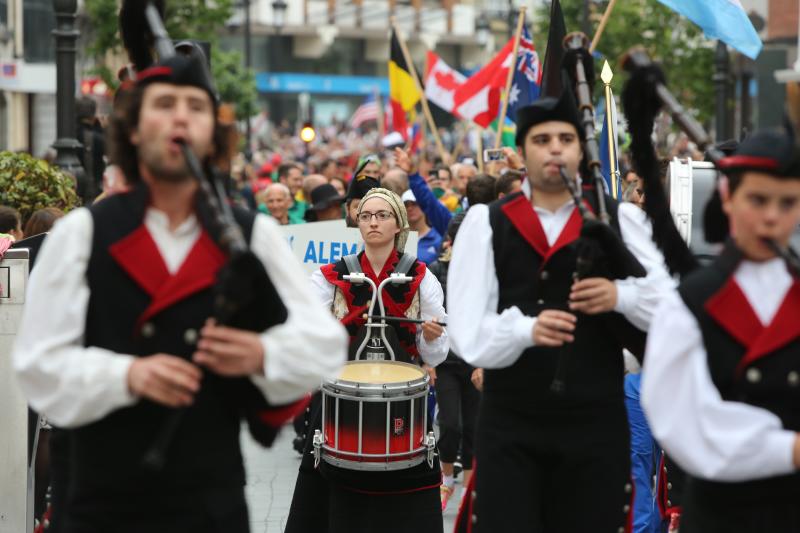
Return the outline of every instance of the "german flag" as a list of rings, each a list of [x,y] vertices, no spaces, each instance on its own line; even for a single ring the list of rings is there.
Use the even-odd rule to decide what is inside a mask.
[[[388,70],[390,90],[391,122],[391,129],[400,133],[406,138],[408,134],[408,123],[406,114],[414,110],[421,97],[413,78],[411,71],[404,57],[398,36],[393,29],[391,36],[390,49],[390,57],[388,65]]]

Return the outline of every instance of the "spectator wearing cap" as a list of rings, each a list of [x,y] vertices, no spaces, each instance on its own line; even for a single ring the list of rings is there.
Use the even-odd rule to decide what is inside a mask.
[[[433,263],[437,259],[442,240],[441,234],[428,225],[425,215],[420,208],[412,191],[408,190],[403,193],[401,198],[407,211],[410,228],[418,233],[418,244],[417,255],[418,259],[426,264]]]
[[[306,212],[305,218],[307,222],[337,220],[342,218],[342,205],[344,204],[345,198],[336,191],[335,187],[328,183],[325,183],[313,189],[310,194],[311,204]]]
[[[358,227],[357,218],[358,205],[360,201],[366,194],[370,190],[380,186],[380,160],[376,155],[372,154],[360,159],[350,183],[346,197],[346,221],[348,227]]]

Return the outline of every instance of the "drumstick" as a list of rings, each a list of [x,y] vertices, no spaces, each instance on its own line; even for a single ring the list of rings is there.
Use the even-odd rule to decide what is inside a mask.
[[[418,324],[422,324],[428,322],[428,321],[421,319],[417,319],[401,317],[388,316],[372,315],[365,314],[361,317],[365,319],[392,321],[395,322],[404,322]],[[436,322],[439,326],[446,327],[447,325],[446,323]]]

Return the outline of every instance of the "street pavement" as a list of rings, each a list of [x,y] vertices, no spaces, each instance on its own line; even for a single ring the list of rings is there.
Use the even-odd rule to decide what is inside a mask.
[[[242,433],[242,443],[247,473],[247,485],[246,492],[249,506],[251,529],[251,533],[283,533],[288,515],[300,460],[300,456],[292,448],[293,431],[289,425],[281,433],[272,448],[266,449],[254,442],[245,429]],[[444,514],[444,532],[451,533],[453,529],[459,501],[453,499]],[[456,497],[460,497],[462,492],[460,483],[457,483]]]

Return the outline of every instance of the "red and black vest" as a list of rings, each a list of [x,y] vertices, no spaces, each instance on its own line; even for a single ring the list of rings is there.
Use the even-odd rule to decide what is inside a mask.
[[[712,264],[693,273],[683,280],[678,290],[682,299],[697,321],[702,334],[712,381],[724,400],[750,404],[768,410],[780,418],[785,429],[800,432],[800,280],[795,278],[777,312],[769,325],[762,324],[733,275],[742,259],[742,253],[729,240],[721,254]],[[693,493],[734,503],[782,501],[786,498],[796,498],[800,491],[800,473],[741,483],[718,483],[696,479],[692,480]]]
[[[273,409],[249,378],[228,378],[206,371],[193,405],[187,409],[177,429],[162,471],[153,472],[141,467],[141,462],[172,410],[146,400],[112,412],[100,420],[72,430],[73,483],[74,495],[71,511],[80,515],[100,514],[140,507],[154,516],[180,499],[179,495],[212,491],[219,495],[231,489],[230,494],[240,495],[245,478],[239,442],[241,419],[255,413],[264,425],[259,431],[270,433],[273,439],[278,427],[304,407],[296,404]],[[165,353],[191,359],[204,321],[212,315],[213,291],[217,273],[227,258],[204,229],[178,271],[171,275],[152,237],[143,222],[150,194],[143,184],[128,193],[112,196],[92,206],[93,240],[86,276],[90,291],[83,344],[137,356]],[[249,243],[255,215],[235,209],[236,217]]]
[[[579,212],[575,209],[556,241],[550,246],[539,219],[528,198],[521,191],[489,204],[489,218],[493,234],[494,260],[499,289],[497,313],[516,305],[525,315],[534,317],[546,309],[567,310],[567,303],[575,272],[582,221]],[[645,337],[619,314],[613,312],[594,316],[580,315],[566,377],[567,389],[565,396],[570,405],[591,403],[605,399],[622,402],[624,373],[622,351],[630,336]],[[484,394],[519,406],[519,398],[529,394],[539,401],[523,402],[526,409],[546,409],[553,397],[550,387],[555,375],[560,348],[533,347],[524,351],[515,363],[507,368],[485,370]],[[617,203],[609,197],[605,199],[613,228],[618,232]],[[592,194],[587,197],[590,208],[594,208]]]
[[[347,313],[340,319],[350,335],[351,344],[366,323],[363,315],[368,312],[373,290],[368,284],[353,284],[342,277],[350,273],[344,259],[341,259],[335,263],[323,266],[320,270],[327,281],[336,287],[343,297],[347,307]],[[418,291],[426,272],[426,265],[417,259],[407,273],[414,281],[401,284],[388,284],[383,290],[383,300],[388,316],[405,317],[414,304],[419,305]],[[377,286],[394,272],[402,256],[393,250],[380,273],[376,274],[363,251],[357,255],[362,270]],[[416,324],[408,323],[391,324],[396,332],[400,345],[413,361],[418,361],[419,353],[416,343]],[[336,301],[336,295],[334,295],[334,306]],[[375,314],[379,312],[376,305]]]

